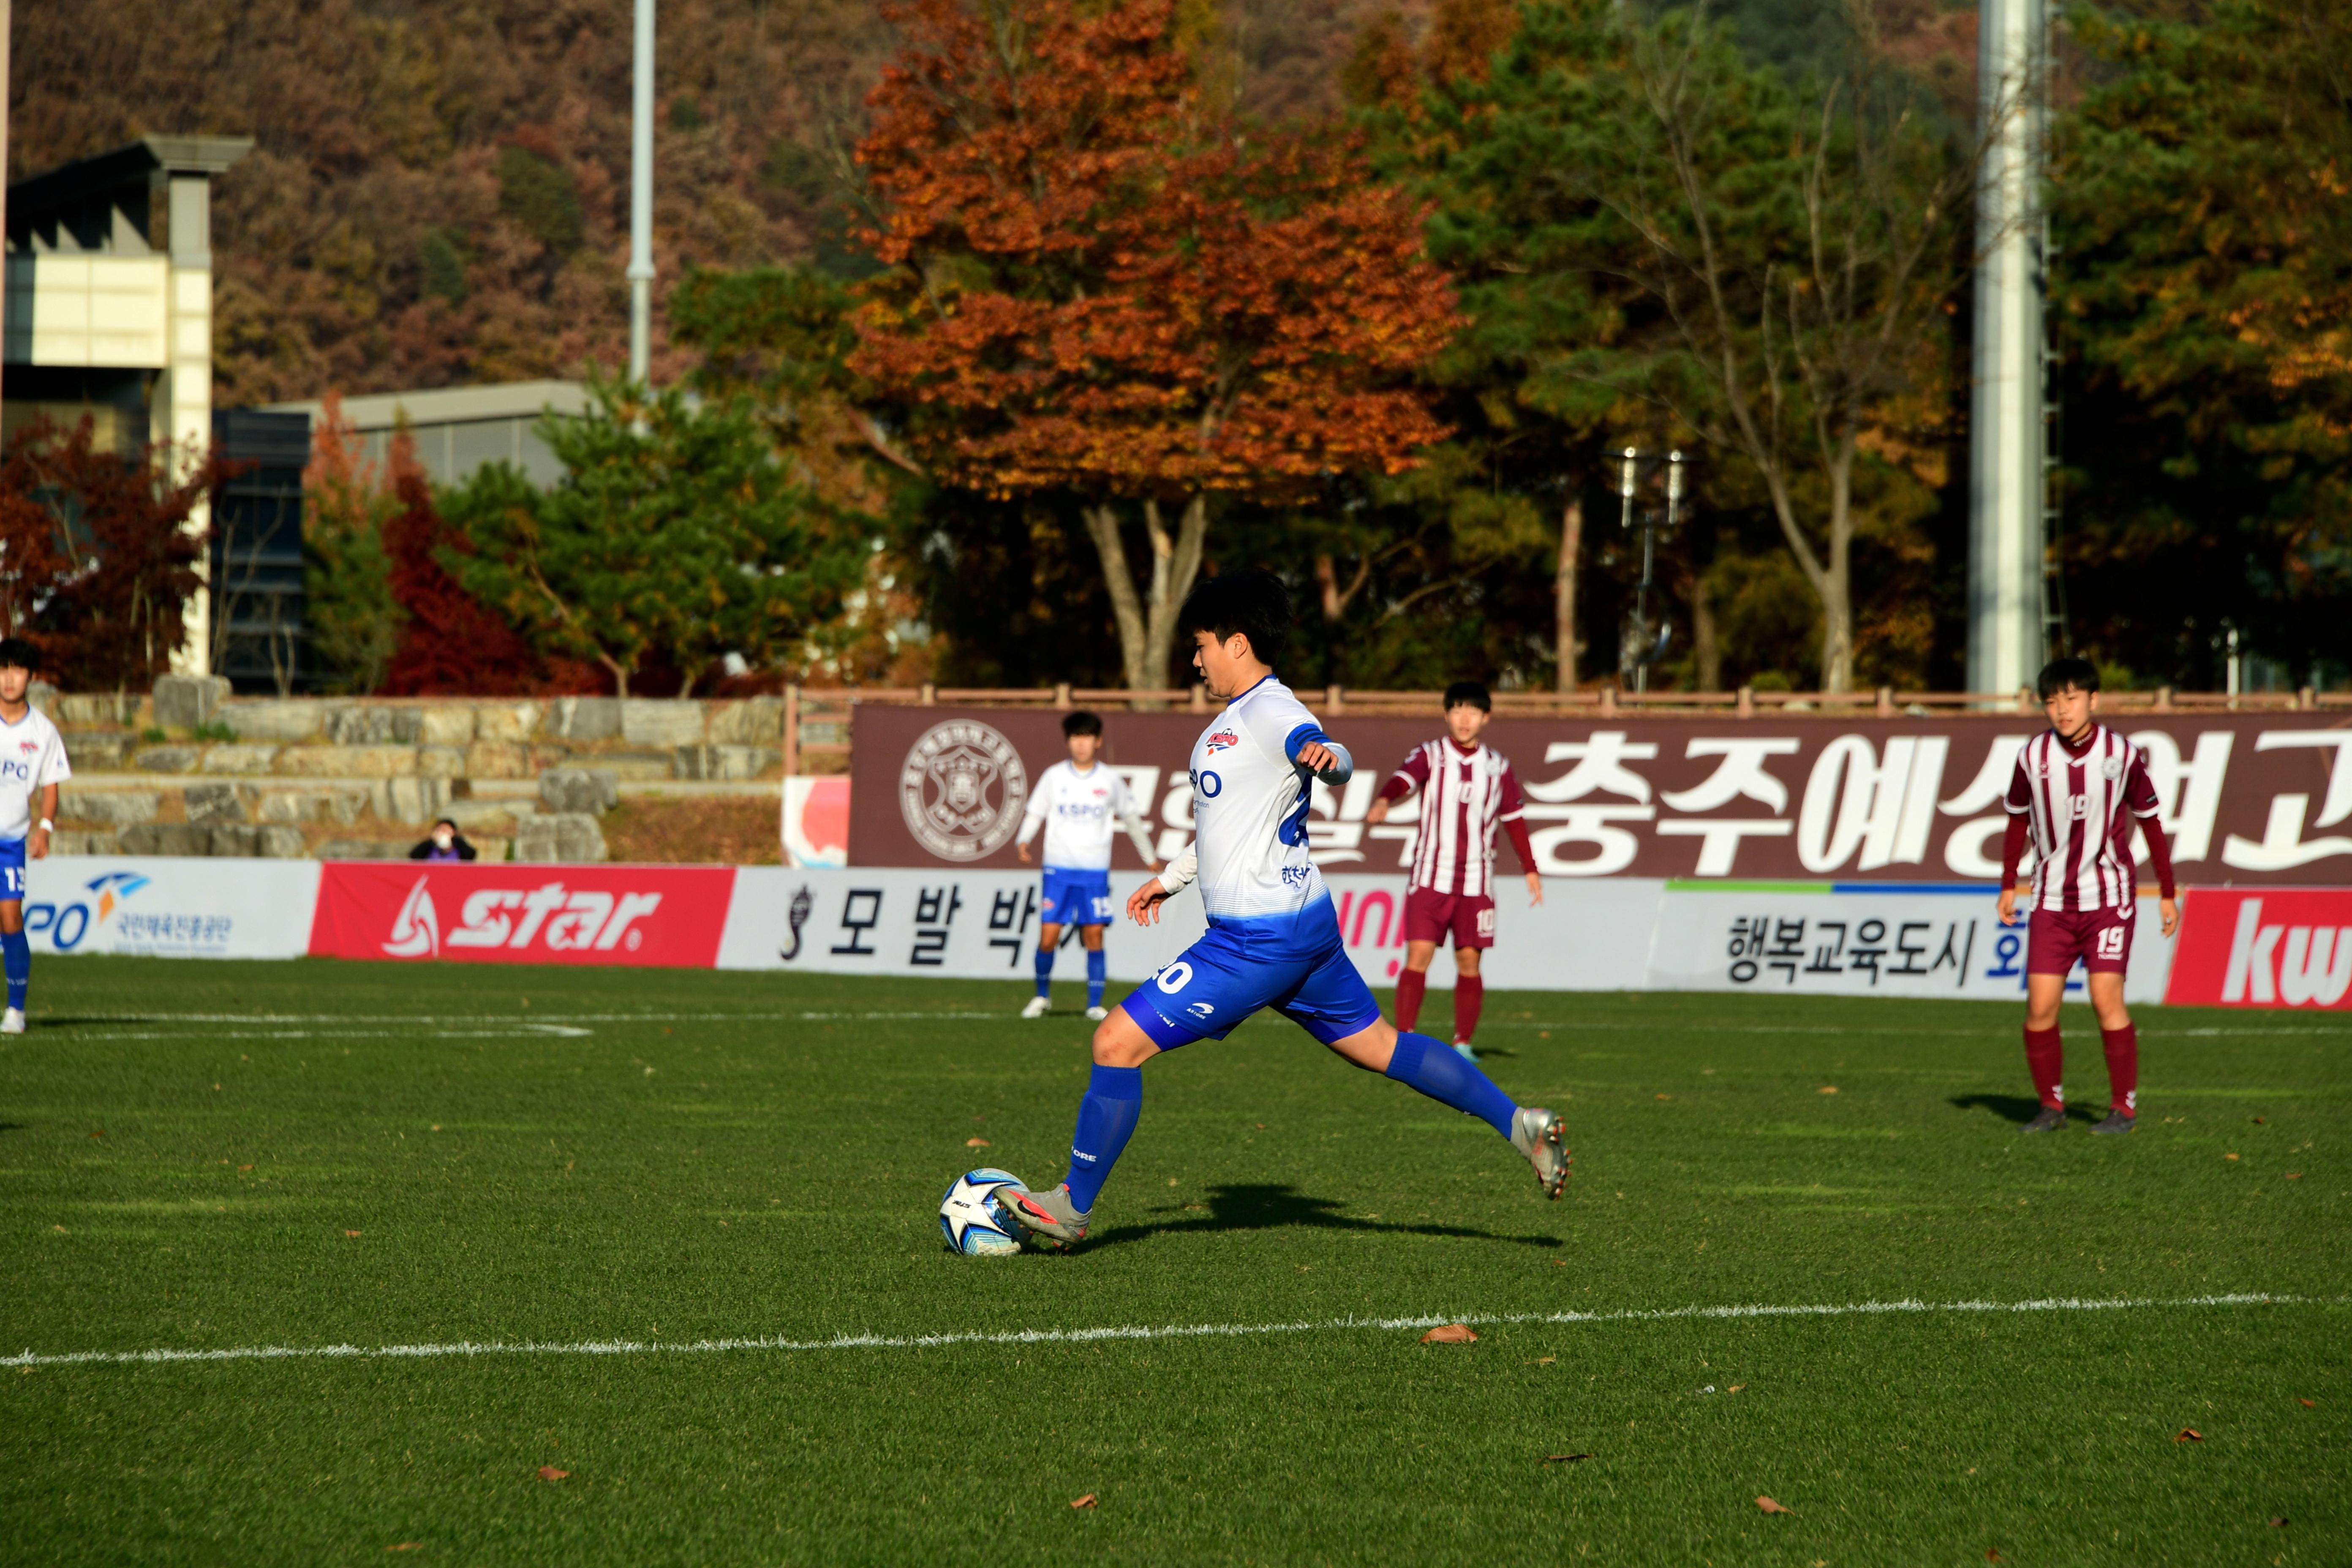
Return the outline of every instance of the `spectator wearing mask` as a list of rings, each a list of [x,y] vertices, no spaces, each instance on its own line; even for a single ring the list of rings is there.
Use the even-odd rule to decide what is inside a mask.
[[[475,861],[478,851],[460,834],[454,821],[445,818],[435,823],[427,838],[415,845],[409,853],[409,859],[429,861]]]

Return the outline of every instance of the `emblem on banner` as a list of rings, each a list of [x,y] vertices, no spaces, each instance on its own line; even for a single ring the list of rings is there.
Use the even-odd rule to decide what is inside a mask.
[[[440,944],[436,910],[428,889],[428,877],[420,876],[405,899],[392,928],[391,940],[381,944],[387,956],[402,957],[438,956]]]
[[[923,733],[909,750],[901,771],[899,788],[903,816],[910,833],[936,857],[964,862],[982,858],[1001,847],[1017,827],[1027,795],[1026,770],[1012,742],[992,726],[971,719],[941,722]]]

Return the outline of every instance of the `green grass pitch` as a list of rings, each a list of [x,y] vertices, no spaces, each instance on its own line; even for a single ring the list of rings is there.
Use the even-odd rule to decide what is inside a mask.
[[[2350,1018],[2144,1010],[2143,1127],[2128,1139],[2026,1138],[2017,1007],[1690,995],[1496,994],[1484,1036],[1498,1082],[1569,1117],[1576,1173],[1556,1205],[1487,1129],[1338,1061],[1277,1018],[1149,1068],[1143,1120],[1080,1254],[964,1260],[940,1248],[934,1205],[956,1172],[985,1163],[1058,1180],[1087,1054],[1073,987],[1052,1020],[1024,1024],[1010,984],[569,970],[82,959],[37,966],[33,1031],[1,1044],[0,1560],[14,1563],[1628,1563],[1688,1564],[2326,1563],[2351,1562]],[[67,1352],[468,1344],[498,1352],[122,1363],[25,1361]],[[1641,1316],[1677,1308],[2074,1300],[2126,1306],[1759,1316]],[[821,1346],[832,1339],[1178,1326],[1247,1331],[1188,1336]],[[2088,1014],[2069,1008],[2070,1084],[2104,1110],[2105,1075]],[[1475,1344],[1431,1344],[1382,1319],[1476,1321]],[[758,1337],[815,1348],[653,1349]]]

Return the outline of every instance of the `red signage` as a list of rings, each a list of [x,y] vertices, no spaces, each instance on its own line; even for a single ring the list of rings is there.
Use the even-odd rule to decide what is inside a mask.
[[[735,872],[731,868],[502,864],[329,862],[323,868],[310,952],[354,959],[444,959],[470,962],[707,967],[714,965],[731,900]]]
[[[1885,719],[1795,715],[1496,720],[1486,738],[1515,764],[1538,870],[1547,876],[1903,882],[1994,881],[2006,816],[2002,802],[2021,744],[2045,726],[2040,715],[2007,713]],[[2116,714],[2115,726],[2147,753],[2181,884],[2352,885],[2352,727],[2336,713]],[[856,709],[849,863],[861,866],[1014,868],[1016,830],[1036,774],[1066,753],[1054,710],[867,706]],[[1442,733],[1442,718],[1359,717],[1343,711],[1321,720],[1357,758],[1355,780],[1337,791],[1318,785],[1306,825],[1314,857],[1325,871],[1393,872],[1409,865],[1417,813],[1409,806],[1381,825],[1367,819],[1379,787],[1412,748]],[[1213,716],[1188,711],[1130,714],[1106,712],[1106,759],[1127,778],[1164,858],[1191,838],[1190,751]],[[1113,841],[1116,868],[1137,864],[1123,834]],[[1498,870],[1519,871],[1507,844]]]
[[[2352,1010],[2352,890],[2273,887],[2252,889],[2197,889],[2189,894],[2166,998],[2168,1005],[2315,1007]]]

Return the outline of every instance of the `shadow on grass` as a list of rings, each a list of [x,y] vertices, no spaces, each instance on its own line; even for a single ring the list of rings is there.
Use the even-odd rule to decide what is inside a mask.
[[[2021,1126],[2037,1116],[2042,1108],[2037,1099],[2023,1096],[1993,1094],[1971,1094],[1953,1097],[1948,1102],[1962,1110],[1983,1109]],[[2068,1107],[2068,1119],[2093,1122],[2099,1119],[2095,1112],[2085,1107]]]
[[[0,1133],[4,1133],[27,1130],[27,1124],[0,1122]]]
[[[1494,1240],[1528,1247],[1556,1248],[1563,1245],[1559,1237],[1545,1236],[1503,1236],[1473,1227],[1429,1224],[1398,1224],[1344,1215],[1338,1202],[1301,1194],[1286,1184],[1224,1185],[1209,1190],[1207,1213],[1158,1223],[1122,1226],[1088,1237],[1088,1249],[1143,1239],[1158,1235],[1275,1229],[1291,1226]]]

